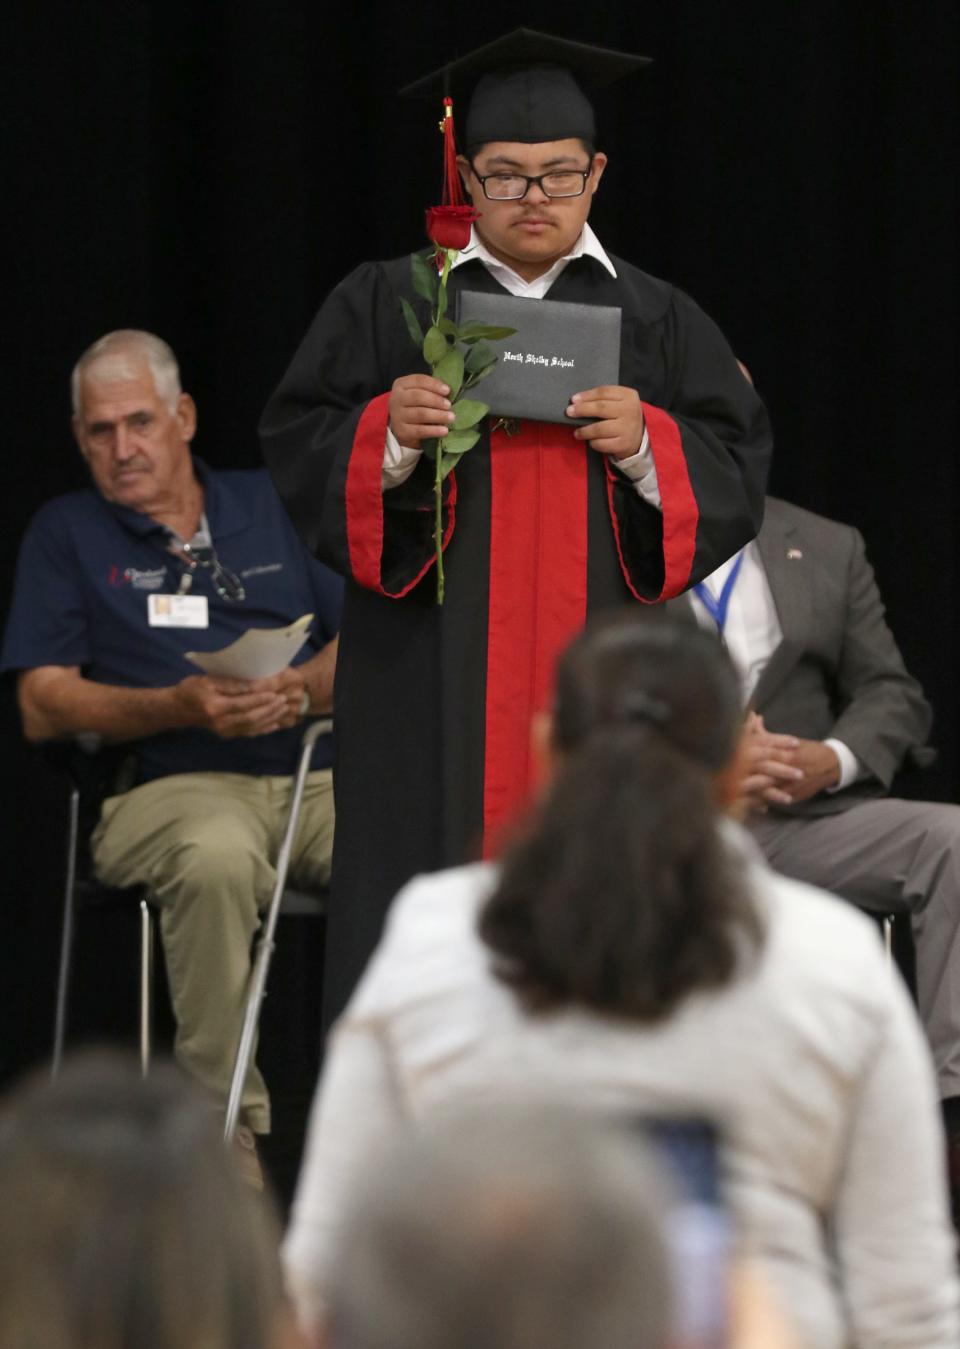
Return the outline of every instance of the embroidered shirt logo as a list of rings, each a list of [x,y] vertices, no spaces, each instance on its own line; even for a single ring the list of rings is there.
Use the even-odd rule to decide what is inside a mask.
[[[243,578],[248,578],[254,576],[280,572],[283,568],[283,564],[279,562],[269,564],[263,564],[250,567],[242,570],[239,575]]]
[[[151,569],[141,569],[130,567],[121,570],[118,566],[112,565],[108,572],[108,583],[112,586],[120,586],[127,584],[138,590],[156,591],[161,589],[166,578],[167,568],[163,566]]]

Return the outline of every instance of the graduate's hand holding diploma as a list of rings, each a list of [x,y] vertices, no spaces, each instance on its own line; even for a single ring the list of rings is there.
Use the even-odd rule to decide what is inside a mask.
[[[566,412],[569,417],[594,419],[589,426],[578,427],[574,434],[577,439],[587,441],[593,449],[618,459],[630,458],[639,451],[643,438],[645,425],[641,401],[635,388],[621,386],[603,386],[573,394]]]
[[[400,445],[412,449],[420,449],[421,440],[446,437],[455,418],[448,396],[450,392],[449,386],[430,376],[415,374],[397,378],[392,386],[389,403],[389,426]]]

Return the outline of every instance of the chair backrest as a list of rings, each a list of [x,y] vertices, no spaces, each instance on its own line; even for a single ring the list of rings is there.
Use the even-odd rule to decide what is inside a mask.
[[[77,880],[84,884],[92,879],[92,863],[89,846],[90,838],[99,820],[102,804],[107,797],[127,791],[134,785],[137,775],[137,750],[132,742],[109,744],[96,735],[84,735],[71,740],[47,742],[40,746],[41,755],[46,762],[65,775],[77,795],[78,827],[75,863]]]

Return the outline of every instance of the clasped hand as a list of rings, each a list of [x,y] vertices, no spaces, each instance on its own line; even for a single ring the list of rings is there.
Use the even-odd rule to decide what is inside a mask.
[[[840,765],[837,755],[830,746],[822,742],[768,732],[760,715],[750,711],[744,726],[744,751],[746,774],[741,783],[741,805],[746,811],[765,812],[769,805],[792,805],[809,799],[840,781]]]
[[[203,727],[226,739],[240,737],[256,737],[294,726],[300,719],[306,680],[297,668],[288,667],[276,675],[258,679],[246,680],[204,675],[189,676],[176,685],[174,691],[185,725]]]

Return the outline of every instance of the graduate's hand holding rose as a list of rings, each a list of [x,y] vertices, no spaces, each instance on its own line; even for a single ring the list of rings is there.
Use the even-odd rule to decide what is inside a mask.
[[[602,386],[574,394],[566,411],[569,417],[594,419],[591,425],[579,427],[574,432],[575,438],[588,442],[593,449],[617,459],[627,458],[639,452],[644,432],[644,419],[641,401],[635,389],[622,386]]]
[[[419,450],[422,440],[446,436],[455,417],[448,396],[450,392],[449,386],[430,376],[415,374],[397,378],[392,386],[389,402],[389,426],[400,445]]]

